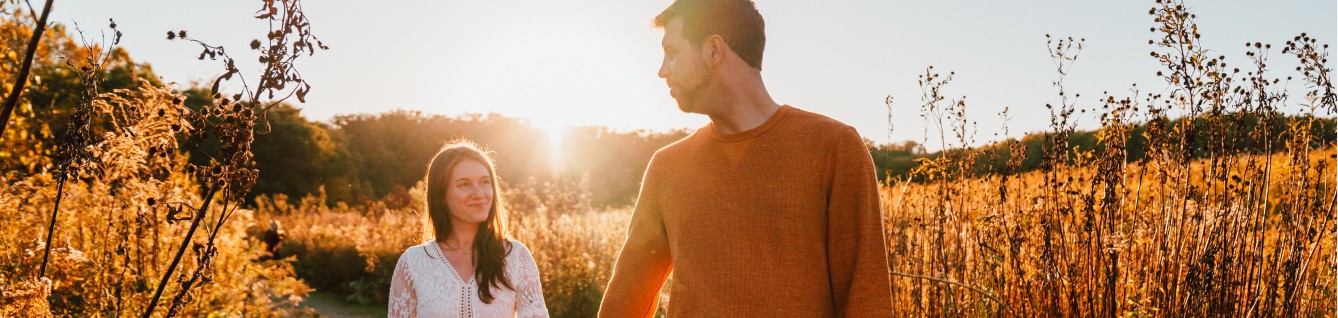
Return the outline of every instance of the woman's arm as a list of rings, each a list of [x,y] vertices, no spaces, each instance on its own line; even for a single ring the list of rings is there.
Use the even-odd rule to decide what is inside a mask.
[[[409,252],[406,251],[400,258],[393,273],[389,295],[388,312],[388,317],[416,317],[417,298],[415,289],[406,262]]]
[[[548,318],[549,316],[542,290],[540,274],[534,259],[529,250],[522,245],[514,244],[519,248],[514,251],[519,253],[517,264],[508,264],[508,266],[516,266],[518,271],[517,280],[513,282],[516,288],[517,296],[516,302],[518,318]]]

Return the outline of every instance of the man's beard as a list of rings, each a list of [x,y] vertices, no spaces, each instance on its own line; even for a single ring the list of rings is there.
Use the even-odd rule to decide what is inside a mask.
[[[703,62],[697,69],[701,71],[701,75],[694,85],[688,87],[684,87],[676,99],[679,107],[681,111],[691,113],[702,113],[702,109],[697,103],[701,98],[704,92],[713,82],[714,78],[713,74],[707,68]]]

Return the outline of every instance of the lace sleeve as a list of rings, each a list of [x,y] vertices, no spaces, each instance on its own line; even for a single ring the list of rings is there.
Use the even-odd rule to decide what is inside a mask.
[[[388,307],[388,317],[416,317],[417,297],[410,274],[406,258],[410,257],[409,252],[405,252],[400,258],[393,273],[390,289],[388,296],[389,300]]]
[[[527,248],[522,247],[516,251],[520,253],[517,265],[517,279],[514,281],[517,293],[517,317],[522,318],[548,318],[549,314],[544,299],[539,272],[536,265],[535,261]]]

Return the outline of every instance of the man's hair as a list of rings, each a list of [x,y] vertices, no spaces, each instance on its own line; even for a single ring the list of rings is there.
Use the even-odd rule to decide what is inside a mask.
[[[764,21],[752,0],[677,0],[654,19],[653,26],[664,29],[672,18],[682,17],[683,21],[683,35],[694,49],[700,49],[704,40],[712,34],[719,35],[735,53],[753,68],[761,70],[762,60],[765,43]]]

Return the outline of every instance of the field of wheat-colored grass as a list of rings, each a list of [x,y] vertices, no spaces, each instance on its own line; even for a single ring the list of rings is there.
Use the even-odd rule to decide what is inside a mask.
[[[1086,40],[1046,36],[1051,59],[1056,63],[1058,100],[1050,105],[1050,126],[1025,142],[1009,139],[979,147],[965,100],[945,97],[954,74],[928,68],[920,78],[922,119],[936,130],[941,151],[899,158],[909,166],[881,181],[894,316],[1051,317],[1338,317],[1338,152],[1334,120],[1338,107],[1326,45],[1303,33],[1280,45],[1282,56],[1298,60],[1295,81],[1304,88],[1288,88],[1267,64],[1272,44],[1246,43],[1246,62],[1227,67],[1225,57],[1203,47],[1194,14],[1179,0],[1157,0],[1152,8],[1152,53],[1166,87],[1152,94],[1133,87],[1128,97],[1104,93],[1098,100],[1065,90],[1065,79]],[[0,317],[110,317],[147,316],[298,317],[319,315],[303,303],[316,289],[350,303],[385,305],[392,270],[403,250],[432,238],[424,211],[424,185],[395,184],[381,199],[359,197],[355,206],[326,196],[325,190],[300,198],[251,191],[264,176],[251,149],[259,131],[270,129],[265,110],[283,100],[262,102],[262,93],[288,88],[300,100],[311,88],[297,75],[270,71],[254,82],[271,84],[231,95],[218,92],[218,84],[238,72],[227,53],[176,30],[167,37],[204,46],[200,58],[221,56],[225,71],[212,88],[181,89],[133,74],[148,67],[134,64],[115,44],[80,46],[55,26],[47,48],[72,58],[63,67],[41,52],[48,82],[70,87],[38,86],[24,97],[67,94],[61,109],[35,113],[29,99],[0,141],[0,222]],[[598,185],[611,193],[593,193],[584,182],[558,178],[502,184],[511,235],[534,253],[549,311],[555,317],[595,316],[631,217],[631,187],[621,181],[640,174],[640,155],[603,158],[593,169],[614,167]],[[255,18],[283,24],[269,36],[317,46],[296,0],[266,1],[296,10],[273,10]],[[614,138],[588,152],[635,149],[646,154],[682,134],[668,134],[652,138]],[[0,18],[0,33],[13,53],[34,28],[15,19],[27,13],[17,9]],[[275,259],[262,241],[272,221],[285,231]],[[1076,116],[1090,110],[1101,122],[1093,132],[1078,138]],[[18,77],[16,54],[0,57],[0,75]],[[299,181],[312,187],[339,182],[299,175]],[[618,206],[592,207],[593,196]],[[662,290],[659,314],[672,302]],[[117,88],[98,87],[117,74]],[[201,95],[200,105],[189,106],[188,94]],[[412,180],[417,171],[394,170]]]
[[[1128,164],[1112,185],[1100,183],[1095,167],[1068,167],[1052,173],[1036,172],[1005,179],[996,176],[926,184],[896,183],[884,188],[894,296],[904,315],[1035,316],[1193,316],[1227,314],[1330,316],[1334,314],[1334,149],[1312,151],[1303,159],[1313,167],[1330,167],[1300,174],[1282,155],[1241,159],[1270,160],[1269,175],[1250,175],[1261,167],[1245,168],[1249,163],[1238,162],[1228,175],[1249,175],[1253,178],[1216,184],[1200,178],[1210,166],[1201,160],[1180,174],[1158,175],[1156,164]],[[1282,180],[1312,183],[1313,187],[1297,188]],[[1109,186],[1118,199],[1104,200]]]
[[[1333,194],[1334,174],[1314,170],[1301,179],[1285,155],[1238,157],[1229,174],[1240,175],[1266,164],[1274,182],[1234,182],[1223,185],[1192,178],[1189,183],[1168,183],[1155,173],[1155,164],[1127,164],[1116,187],[1123,201],[1112,201],[1119,212],[1108,212],[1095,168],[1074,166],[1052,174],[1062,176],[1064,185],[1042,186],[1047,172],[1022,173],[1006,180],[996,176],[937,183],[893,183],[883,186],[894,294],[900,315],[1020,316],[1094,314],[1113,308],[1116,316],[1178,316],[1236,311],[1270,315],[1324,315],[1333,313],[1333,233],[1307,239],[1294,229],[1332,227],[1331,216],[1287,217],[1287,213],[1331,213],[1333,200],[1312,202],[1310,208],[1300,208],[1281,202],[1307,195],[1288,189],[1281,180],[1313,182],[1311,199]],[[310,198],[297,205],[262,200],[258,214],[282,222],[290,235],[282,251],[296,260],[295,267],[307,282],[348,295],[349,301],[383,303],[393,265],[404,248],[430,238],[418,209],[323,207],[319,198]],[[510,225],[515,238],[533,250],[543,279],[546,299],[554,316],[577,318],[595,313],[630,218],[630,209],[553,211],[541,205],[512,207]],[[1312,151],[1303,159],[1313,167],[1334,167],[1334,149]],[[1200,159],[1183,172],[1194,177],[1205,173],[1210,163]],[[1271,199],[1249,200],[1248,193],[1265,194]],[[1244,186],[1255,190],[1234,193],[1223,192]],[[1183,187],[1196,189],[1192,196],[1177,192]],[[421,190],[413,189],[414,201],[421,200]],[[1288,265],[1289,259],[1301,260],[1304,264]],[[1306,257],[1292,258],[1293,249]],[[1298,222],[1329,222],[1298,226]],[[539,198],[516,202],[544,202]],[[1288,279],[1290,274],[1309,277]]]

